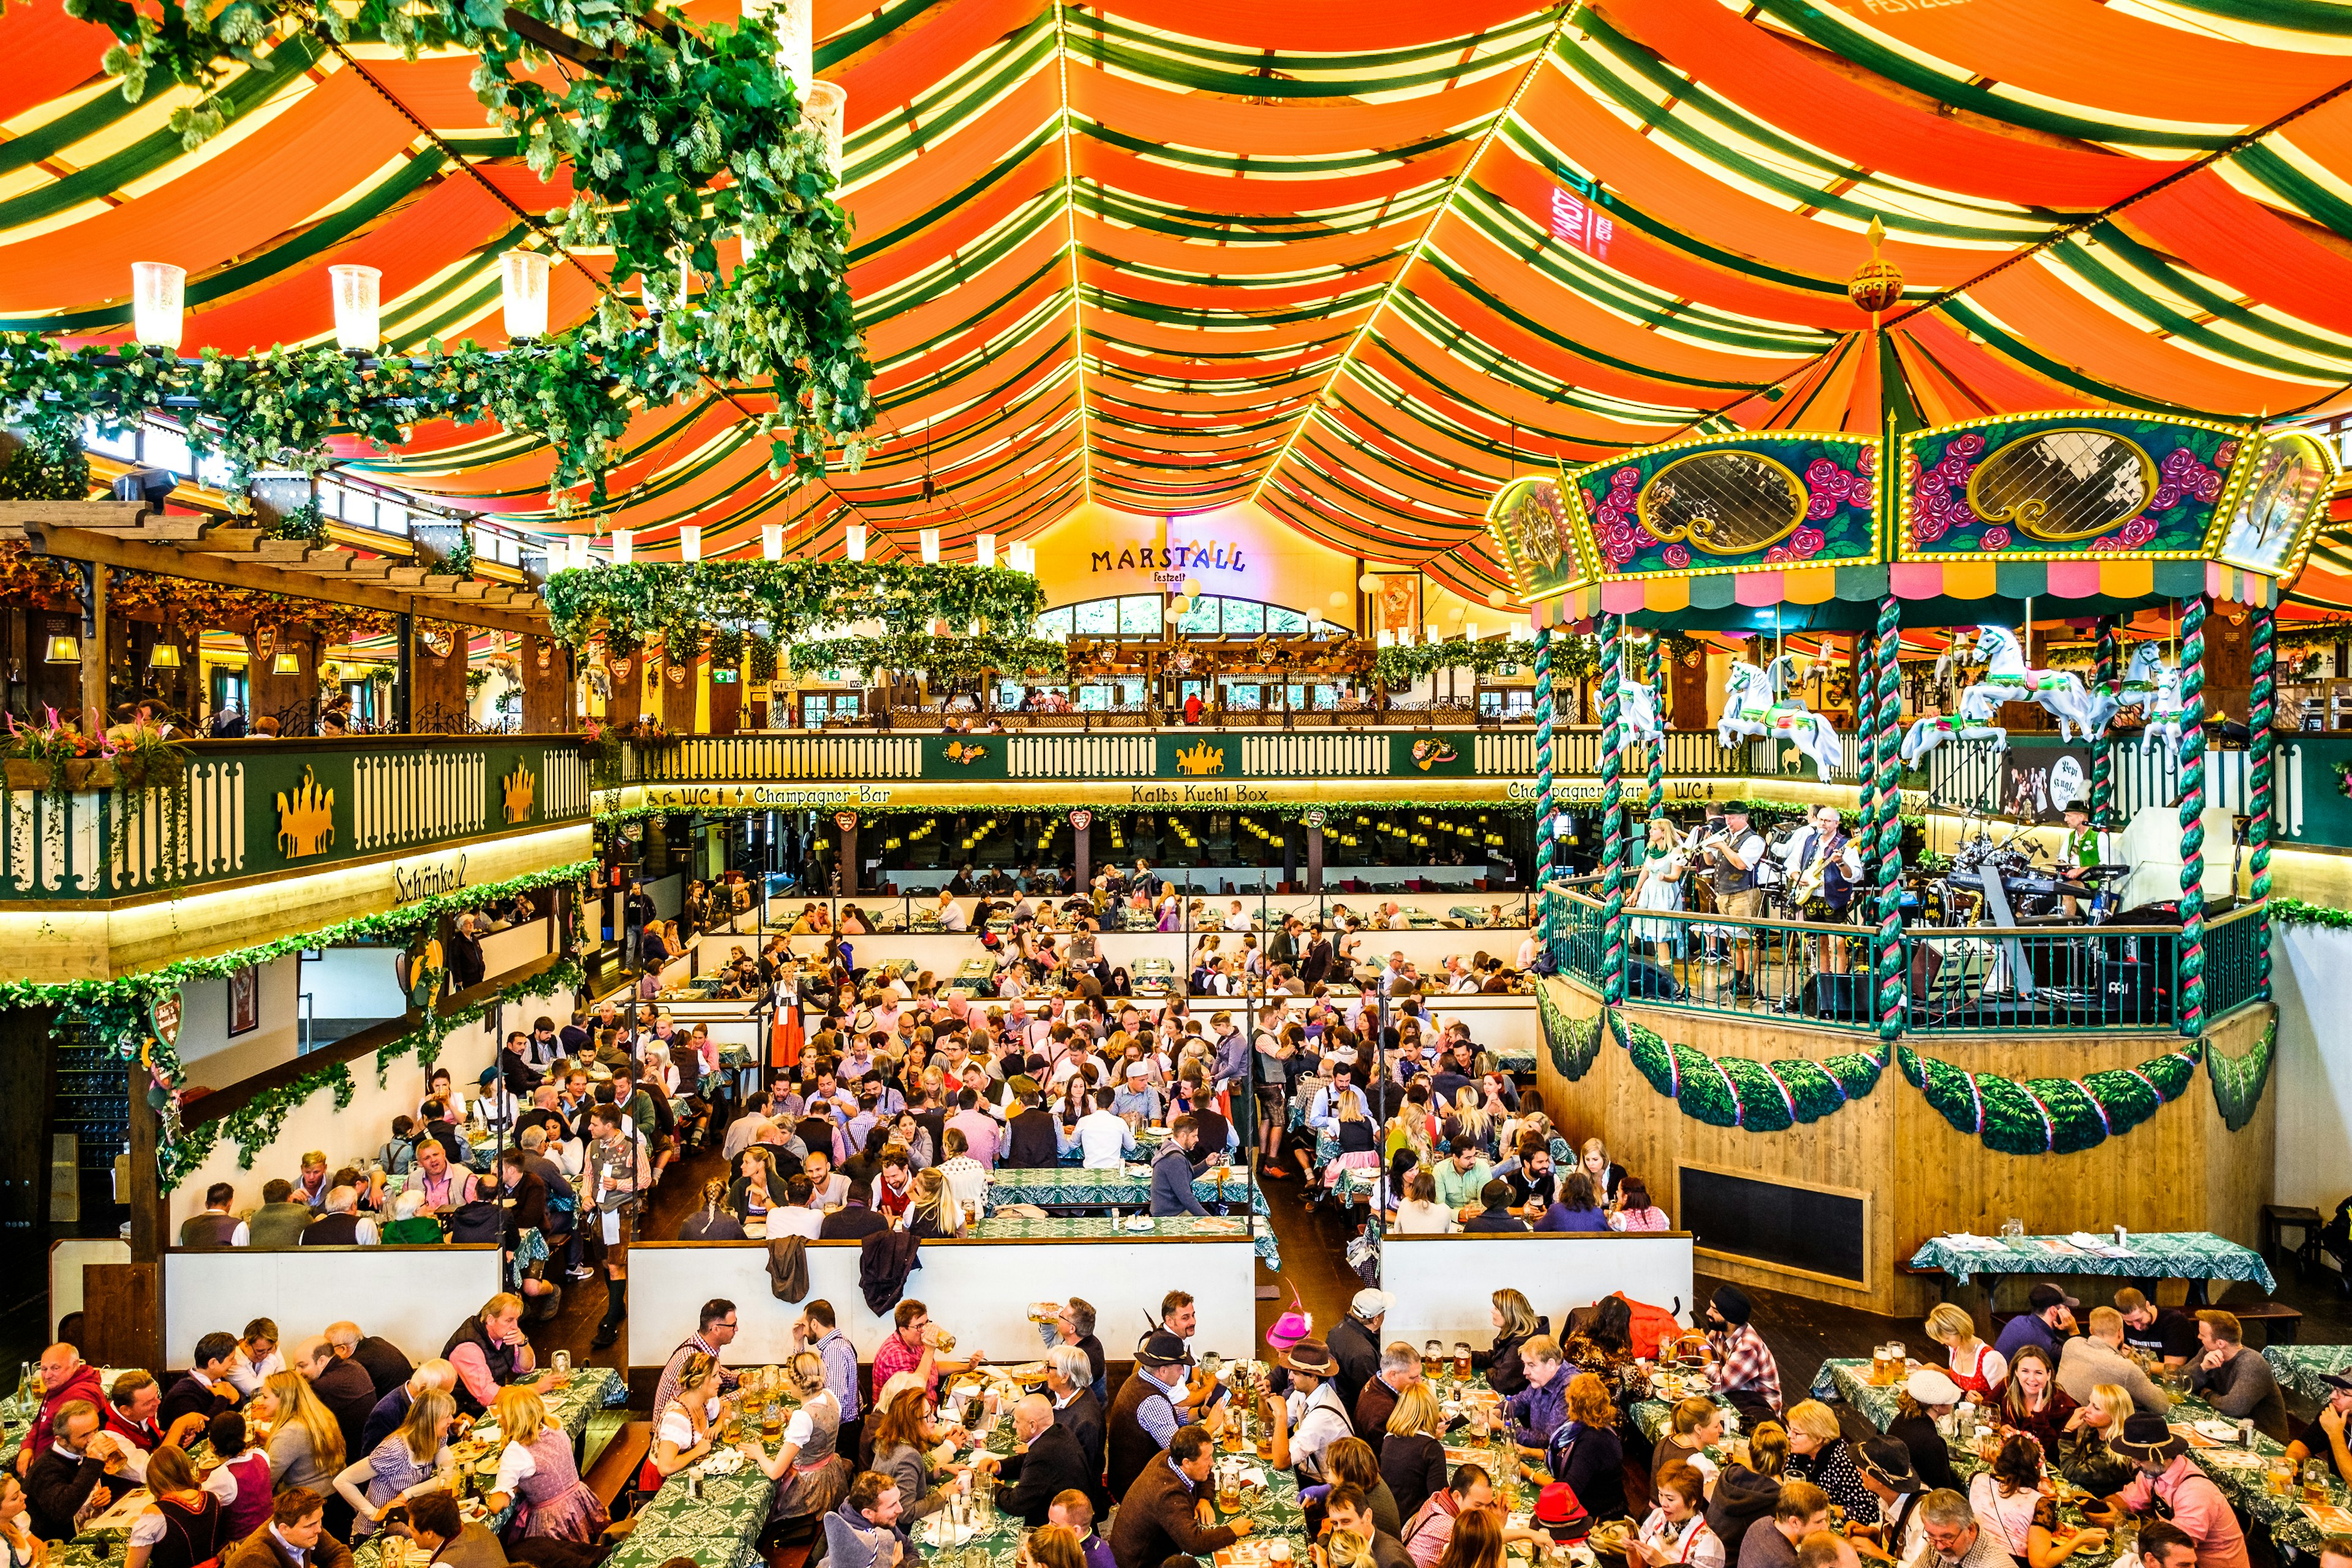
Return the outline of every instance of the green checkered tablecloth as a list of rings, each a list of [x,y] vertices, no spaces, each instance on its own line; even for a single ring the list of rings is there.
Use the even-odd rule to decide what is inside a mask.
[[[2324,1374],[2342,1375],[2352,1372],[2352,1345],[2318,1345],[2289,1344],[2267,1346],[2263,1352],[2282,1387],[2289,1388],[2316,1404],[2325,1402],[2336,1391],[2319,1379]]]
[[[604,1568],[656,1568],[675,1558],[684,1557],[703,1568],[745,1568],[759,1561],[756,1542],[766,1525],[777,1484],[749,1464],[733,1475],[705,1478],[700,1499],[694,1499],[684,1480],[672,1479],[639,1511],[634,1530],[605,1562]]]
[[[992,1209],[1010,1204],[1025,1204],[1044,1207],[1094,1207],[1146,1210],[1150,1202],[1149,1168],[1130,1166],[1116,1171],[1074,1167],[1001,1169],[990,1172],[987,1196]],[[1254,1215],[1268,1215],[1265,1194],[1255,1186],[1245,1167],[1233,1166],[1221,1180],[1210,1172],[1197,1175],[1192,1188],[1202,1204],[1238,1201],[1248,1194]],[[1255,1246],[1258,1256],[1271,1269],[1280,1269],[1279,1247],[1269,1223],[1255,1227]]]
[[[1910,1260],[1912,1267],[1939,1268],[1965,1285],[1972,1275],[2075,1274],[2144,1279],[2221,1279],[2259,1283],[2267,1293],[2275,1288],[2275,1280],[2259,1252],[2207,1232],[2128,1233],[2122,1256],[2107,1256],[2083,1250],[2063,1237],[1928,1238]]]
[[[1131,1231],[1125,1221],[1115,1224],[1108,1215],[1076,1215],[1039,1218],[1000,1215],[986,1218],[967,1228],[965,1236],[975,1239],[1005,1240],[1064,1239],[1087,1237],[1239,1237],[1248,1233],[1242,1216],[1171,1215],[1153,1219],[1150,1231]]]
[[[2309,1551],[2330,1532],[2316,1524],[2302,1504],[2299,1489],[2294,1496],[2276,1495],[2267,1487],[2267,1461],[2284,1455],[2284,1446],[2258,1434],[2252,1451],[2231,1444],[2192,1447],[2191,1456],[2240,1512],[2268,1532],[2278,1545]],[[1866,1382],[1867,1362],[1836,1359],[1825,1363],[1812,1388],[1817,1398],[1831,1389],[1882,1430],[1894,1413],[1894,1388],[1872,1388]],[[2168,1416],[2184,1434],[2194,1422],[2222,1419],[2211,1405],[2195,1394],[2175,1394]],[[1954,1442],[1949,1445],[1956,1468],[1967,1477],[1984,1468],[1972,1448]],[[2352,1493],[2331,1477],[2327,1502],[2337,1507],[2352,1505]],[[2337,1351],[2352,1359],[2352,1347],[2284,1347]],[[2191,1435],[2192,1445],[2207,1440]]]

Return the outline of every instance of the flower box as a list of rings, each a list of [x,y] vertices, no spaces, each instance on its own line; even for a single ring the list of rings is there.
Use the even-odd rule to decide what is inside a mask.
[[[66,789],[74,792],[112,789],[122,782],[114,762],[104,758],[72,759],[64,763]],[[13,758],[5,760],[5,779],[9,789],[48,790],[54,784],[54,764],[41,760]]]

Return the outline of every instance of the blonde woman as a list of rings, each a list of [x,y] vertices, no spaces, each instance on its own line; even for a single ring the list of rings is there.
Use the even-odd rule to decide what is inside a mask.
[[[824,1363],[815,1352],[803,1351],[786,1363],[786,1377],[803,1404],[791,1416],[775,1458],[769,1459],[758,1443],[748,1441],[742,1452],[772,1480],[781,1482],[772,1505],[771,1517],[778,1520],[823,1515],[836,1508],[851,1481],[851,1464],[835,1450],[843,1412],[837,1399],[826,1385]]]
[[[1496,1120],[1484,1107],[1480,1094],[1475,1087],[1465,1086],[1455,1091],[1455,1103],[1445,1118],[1444,1135],[1447,1142],[1456,1148],[1468,1144],[1476,1147],[1489,1159],[1493,1158]]]
[[[1349,1531],[1333,1531],[1323,1542],[1321,1555],[1326,1568],[1377,1568],[1377,1561],[1372,1552],[1370,1541],[1363,1535]]]
[[[268,1448],[275,1489],[280,1494],[299,1486],[331,1500],[329,1528],[348,1531],[351,1521],[331,1517],[344,1506],[336,1498],[333,1482],[346,1464],[341,1428],[299,1373],[289,1370],[272,1373],[262,1385],[270,1407],[265,1413],[260,1397],[254,1402],[257,1417],[271,1423]]]
[[[1789,1478],[1806,1480],[1820,1488],[1854,1521],[1863,1523],[1875,1522],[1880,1515],[1876,1497],[1863,1483],[1836,1414],[1822,1403],[1809,1398],[1788,1408],[1787,1427],[1790,1456],[1784,1473]]]
[[[335,1489],[354,1510],[354,1538],[363,1538],[377,1530],[388,1510],[413,1493],[453,1482],[457,1468],[446,1441],[457,1407],[451,1395],[436,1387],[415,1395],[399,1429],[381,1441],[373,1451],[354,1460],[335,1477]]]
[[[1611,1161],[1603,1141],[1597,1136],[1586,1140],[1580,1152],[1579,1163],[1595,1183],[1605,1211],[1613,1212],[1621,1202],[1620,1189],[1625,1175],[1625,1168]]]
[[[1979,1405],[1991,1405],[2009,1375],[2006,1359],[1978,1336],[1972,1314],[1957,1305],[1947,1301],[1930,1310],[1924,1326],[1927,1338],[1948,1348],[1950,1378],[1965,1394],[1973,1396]]]
[[[655,1440],[639,1480],[640,1491],[658,1487],[667,1479],[699,1461],[712,1451],[716,1442],[715,1428],[721,1406],[720,1367],[715,1354],[697,1350],[688,1355],[680,1372],[677,1394],[657,1415]]]
[[[2093,1387],[2090,1399],[2077,1407],[2070,1416],[2054,1462],[2069,1481],[2102,1498],[2115,1495],[2137,1478],[2137,1468],[2109,1447],[2109,1438],[2120,1434],[2124,1421],[2137,1410],[2132,1393],[2119,1384],[2103,1384]]]
[[[964,1214],[943,1173],[937,1166],[917,1173],[912,1183],[913,1193],[900,1227],[921,1239],[960,1237],[964,1227]]]
[[[1646,851],[1639,868],[1633,903],[1635,908],[1657,910],[1678,910],[1684,907],[1683,884],[1688,863],[1669,821],[1658,816],[1648,824]],[[1650,942],[1660,967],[1670,967],[1681,932],[1681,922],[1660,920],[1634,921],[1633,933],[1634,940]]]
[[[1443,1439],[1446,1421],[1441,1405],[1425,1381],[1416,1379],[1400,1394],[1387,1426],[1379,1458],[1380,1468],[1404,1519],[1412,1519],[1429,1497],[1446,1487],[1448,1472]]]
[[[1086,1555],[1076,1531],[1066,1525],[1047,1524],[1029,1531],[1023,1539],[1016,1552],[1016,1568],[1086,1568]],[[1339,1564],[1334,1560],[1333,1568],[1356,1568],[1356,1563]],[[1364,1568],[1370,1568],[1369,1558]]]
[[[1531,1385],[1522,1361],[1522,1349],[1532,1339],[1551,1333],[1548,1318],[1537,1314],[1525,1295],[1514,1288],[1496,1290],[1490,1298],[1490,1321],[1495,1333],[1490,1349],[1473,1352],[1473,1368],[1486,1373],[1490,1388],[1507,1397],[1522,1392]]]
[[[1723,1411],[1713,1399],[1704,1396],[1685,1397],[1675,1406],[1670,1418],[1670,1430],[1659,1437],[1653,1451],[1652,1479],[1654,1494],[1657,1489],[1660,1477],[1670,1468],[1679,1465],[1693,1468],[1702,1479],[1703,1489],[1711,1492],[1719,1466],[1703,1451],[1720,1441],[1724,1434]]]
[[[499,1388],[492,1410],[504,1440],[488,1509],[495,1513],[513,1501],[519,1506],[512,1532],[527,1537],[549,1537],[584,1545],[596,1542],[610,1521],[604,1504],[580,1480],[570,1435],[552,1422],[538,1393],[519,1384]]]

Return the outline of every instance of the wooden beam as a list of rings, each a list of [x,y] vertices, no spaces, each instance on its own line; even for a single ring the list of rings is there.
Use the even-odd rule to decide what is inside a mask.
[[[74,560],[398,614],[417,614],[481,628],[544,635],[547,626],[544,616],[477,606],[465,601],[439,599],[353,580],[365,567],[390,565],[380,562],[354,563],[360,570],[331,576],[265,564],[251,555],[226,560],[207,552],[226,531],[217,531],[193,551],[118,537],[50,521],[43,514],[58,505],[106,505],[113,503],[0,502],[0,525],[21,523],[36,552],[61,559]]]

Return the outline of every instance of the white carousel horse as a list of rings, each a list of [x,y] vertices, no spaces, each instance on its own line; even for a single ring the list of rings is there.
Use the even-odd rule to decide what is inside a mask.
[[[2175,668],[2158,664],[2155,670],[2152,691],[2143,707],[2147,720],[2138,745],[2144,753],[2161,738],[2173,765],[2178,770],[2183,710],[2180,672]]]
[[[2085,711],[2091,721],[2090,733],[2094,739],[2103,739],[2116,714],[2124,709],[2147,710],[2158,695],[2160,678],[2166,669],[2158,645],[2152,641],[2139,643],[2134,647],[2122,679],[2112,683],[2093,682],[2086,689]]]
[[[1658,717],[1655,689],[1648,685],[1629,680],[1621,683],[1619,698],[1619,716],[1622,744],[1662,744],[1663,731]]]
[[[2003,626],[1979,626],[1975,658],[1987,666],[1983,678],[1963,693],[1962,709],[1967,710],[1970,697],[1979,697],[1988,708],[2004,701],[2031,701],[2042,707],[2057,720],[2061,742],[2071,740],[2077,730],[2087,739],[2095,733],[2089,696],[2081,679],[2070,671],[2028,669],[2017,636]]]
[[[1992,724],[1993,711],[1990,703],[1976,695],[1981,689],[1973,687],[1964,699],[1958,715],[1931,715],[1920,717],[1909,727],[1900,746],[1900,758],[1906,767],[1917,767],[1939,746],[1948,742],[1990,743],[1996,756],[2008,749],[2006,730]]]
[[[1726,708],[1717,726],[1718,742],[1727,749],[1738,745],[1740,738],[1785,737],[1815,763],[1820,780],[1826,784],[1843,761],[1842,742],[1833,727],[1801,701],[1779,696],[1794,666],[1790,657],[1783,654],[1764,669],[1742,661],[1733,661],[1727,687]]]

